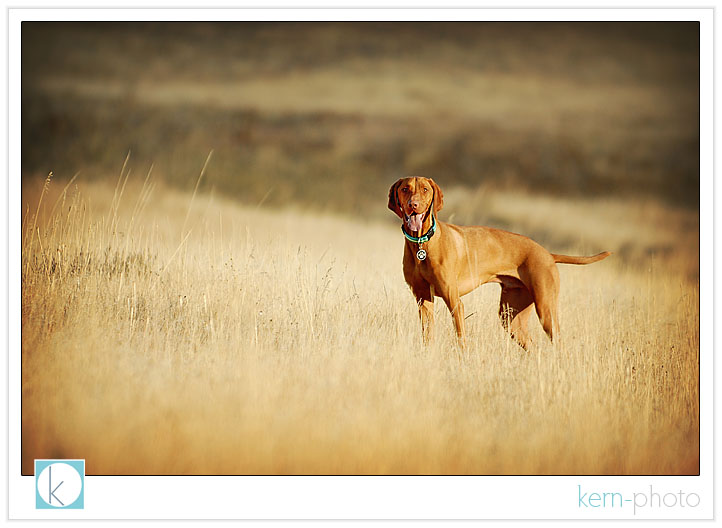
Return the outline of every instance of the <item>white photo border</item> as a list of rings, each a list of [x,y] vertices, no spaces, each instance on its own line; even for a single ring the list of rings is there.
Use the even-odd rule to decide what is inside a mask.
[[[700,33],[700,284],[713,285],[713,76],[714,10],[710,8],[686,9],[652,8],[630,9],[383,9],[379,10],[351,9],[8,9],[8,17],[8,278],[9,391],[8,396],[8,494],[10,519],[622,519],[711,519],[713,515],[713,293],[711,287],[701,288],[700,449],[700,476],[491,477],[477,476],[449,477],[365,476],[112,477],[86,476],[85,510],[55,511],[35,509],[34,476],[21,476],[20,349],[20,189],[20,28],[22,21],[43,20],[61,21],[122,20],[327,20],[492,21],[598,20],[617,21],[699,21]],[[696,508],[646,510],[638,514],[601,509],[580,511],[576,494],[584,491],[617,492],[626,497],[643,492],[676,493],[682,489],[701,498]]]

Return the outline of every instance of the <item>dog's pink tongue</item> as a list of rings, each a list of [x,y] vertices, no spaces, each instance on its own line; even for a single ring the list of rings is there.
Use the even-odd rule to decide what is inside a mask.
[[[408,220],[408,225],[410,230],[413,231],[420,232],[422,228],[422,214],[411,214]]]

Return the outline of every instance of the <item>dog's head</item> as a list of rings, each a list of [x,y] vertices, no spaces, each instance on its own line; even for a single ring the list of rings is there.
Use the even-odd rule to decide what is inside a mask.
[[[388,207],[402,219],[408,232],[421,232],[423,228],[423,223],[430,215],[429,210],[433,202],[434,214],[438,213],[443,208],[443,193],[437,184],[430,178],[418,177],[401,178],[390,187]]]

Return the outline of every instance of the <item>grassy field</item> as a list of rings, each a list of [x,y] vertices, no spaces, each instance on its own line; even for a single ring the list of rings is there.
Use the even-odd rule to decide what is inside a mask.
[[[88,474],[693,474],[699,471],[699,25],[695,23],[172,23],[22,23],[22,468],[31,475],[33,458],[85,458]],[[446,308],[437,302],[437,339],[428,347],[422,346],[416,306],[401,273],[403,242],[397,218],[386,208],[388,189],[398,177],[414,174],[433,178],[445,191],[444,221],[495,226],[529,235],[553,252],[587,255],[610,249],[614,256],[588,267],[561,266],[560,342],[551,347],[534,318],[535,347],[525,353],[506,336],[497,318],[499,287],[486,285],[465,298],[469,348],[459,352]]]
[[[132,160],[115,185],[100,181],[30,182],[23,188],[22,317],[22,366],[23,472],[31,475],[33,458],[85,458],[88,474],[696,474],[699,469],[699,295],[697,214],[649,202],[590,200],[580,202],[495,191],[472,195],[448,189],[447,206],[461,222],[469,209],[484,208],[509,227],[527,233],[531,224],[552,251],[588,254],[604,248],[618,252],[603,262],[584,267],[561,266],[561,343],[548,345],[536,318],[533,324],[535,346],[527,353],[507,338],[497,319],[498,286],[485,286],[466,297],[468,350],[457,350],[450,317],[442,303],[436,305],[439,330],[431,347],[422,346],[416,307],[400,273],[403,240],[391,212],[385,222],[306,211],[293,207],[277,210],[243,206],[219,195],[182,193],[149,176],[127,176]],[[543,236],[544,231],[563,237],[556,242]]]

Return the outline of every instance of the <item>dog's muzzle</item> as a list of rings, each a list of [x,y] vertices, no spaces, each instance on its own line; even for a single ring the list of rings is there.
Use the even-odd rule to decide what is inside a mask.
[[[406,223],[410,232],[416,232],[420,233],[422,229],[424,214],[422,213],[414,213],[410,215],[406,215]]]

